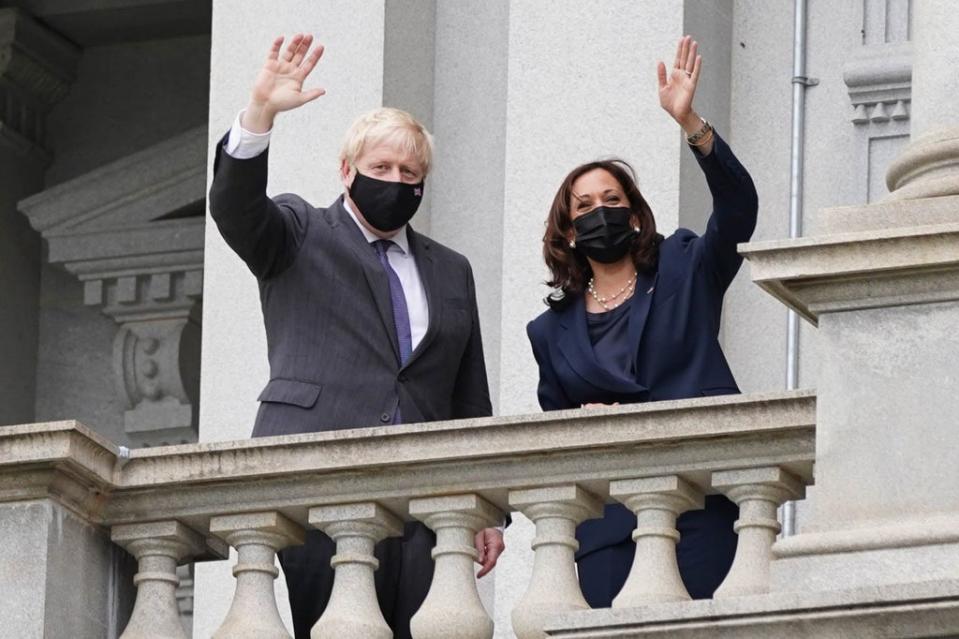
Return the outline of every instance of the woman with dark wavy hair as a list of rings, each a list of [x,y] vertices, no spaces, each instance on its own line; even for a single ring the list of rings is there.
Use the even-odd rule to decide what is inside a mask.
[[[683,228],[666,238],[656,232],[654,216],[637,186],[632,169],[622,160],[596,161],[577,167],[562,181],[549,213],[543,251],[554,293],[546,299],[550,308],[529,324],[527,329],[540,374],[538,397],[543,410],[687,398],[739,392],[718,340],[723,296],[741,265],[736,243],[749,241],[757,220],[757,196],[751,178],[719,135],[691,107],[702,64],[695,42],[688,35],[680,40],[671,73],[660,61],[658,71],[660,104],[683,129],[713,197],[713,210],[702,236]],[[676,524],[681,536],[676,549],[681,576],[692,598],[709,598],[724,578],[735,554],[737,507],[722,495],[709,495],[704,509],[682,513]],[[607,505],[603,519],[585,521],[577,530],[579,579],[586,599],[594,607],[609,607],[631,568],[635,545],[631,537],[637,518],[621,504]]]

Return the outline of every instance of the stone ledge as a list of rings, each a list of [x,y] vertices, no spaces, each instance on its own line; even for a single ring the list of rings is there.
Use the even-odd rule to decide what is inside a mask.
[[[85,447],[103,450],[99,463],[78,464],[84,473],[75,482],[81,497],[85,489],[95,496],[85,515],[94,523],[111,524],[174,518],[202,530],[212,516],[275,509],[296,522],[306,521],[308,507],[372,500],[395,512],[406,512],[409,499],[463,493],[479,493],[499,508],[508,510],[508,490],[578,483],[585,490],[606,499],[610,480],[675,473],[701,488],[708,487],[713,471],[777,464],[811,483],[815,444],[815,395],[810,391],[739,395],[551,413],[336,431],[323,433],[136,450],[126,459],[69,423],[0,429],[0,451],[21,451],[0,457],[0,495],[12,500],[24,498],[22,492],[6,491],[29,471],[36,473],[34,495],[43,495],[51,471],[74,462],[60,440],[71,437],[90,442]],[[45,446],[40,435],[52,429],[58,439]]]
[[[596,639],[664,637],[675,639],[710,637],[746,639],[802,639],[810,637],[913,637],[950,636],[959,625],[959,581],[949,580],[812,593],[785,593],[725,599],[662,604],[626,609],[606,609],[564,614],[547,627],[547,636],[568,639]]]
[[[738,245],[739,251],[750,263],[752,279],[761,287],[814,325],[818,324],[819,314],[826,312],[959,300],[959,223],[951,222],[942,224],[871,230],[789,240],[779,240]]]

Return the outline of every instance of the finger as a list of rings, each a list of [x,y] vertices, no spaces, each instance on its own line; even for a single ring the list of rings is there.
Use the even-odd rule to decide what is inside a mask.
[[[321,88],[318,88],[307,91],[301,93],[301,99],[300,106],[301,106],[318,98],[326,94],[325,89]]]
[[[288,62],[292,59],[299,45],[302,40],[303,36],[302,34],[296,34],[291,40],[286,49],[282,55],[282,59]]]
[[[695,62],[697,55],[698,44],[696,41],[692,41],[688,54],[686,58],[685,70],[690,73],[691,73],[694,67]]]
[[[307,34],[301,41],[297,48],[291,61],[295,65],[300,65],[307,53],[312,43],[313,35]]]
[[[658,83],[659,89],[665,88],[667,83],[666,76],[666,67],[664,62],[660,61],[658,64],[657,71]]]
[[[487,556],[482,570],[476,576],[480,577],[491,571],[497,564],[498,558],[505,549],[505,544],[503,541],[502,534],[498,531],[490,531],[491,533],[488,538],[487,543]]]
[[[680,68],[681,63],[682,61],[681,57],[683,44],[685,37],[681,37],[677,45],[676,55],[675,55],[673,68]]]
[[[688,55],[690,40],[690,36],[687,35],[683,37],[681,46],[680,63],[676,66],[680,69],[685,69],[686,61]]]
[[[273,61],[277,60],[284,40],[284,36],[279,36],[273,41],[272,45],[268,54],[267,61]]]
[[[480,530],[474,537],[474,544],[478,554],[476,560],[477,563],[484,564],[486,557],[486,549],[485,530]]]
[[[698,83],[702,62],[702,55],[697,55],[693,66],[691,79],[695,87]]]
[[[298,73],[301,79],[306,77],[314,68],[322,56],[324,51],[324,48],[322,44],[318,44],[313,50],[305,59],[298,69]]]

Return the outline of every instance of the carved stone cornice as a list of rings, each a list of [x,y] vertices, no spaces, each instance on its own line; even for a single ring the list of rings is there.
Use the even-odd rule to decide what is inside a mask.
[[[0,142],[5,143],[21,155],[45,147],[45,116],[52,106],[65,97],[75,79],[80,52],[77,47],[16,9],[0,9]]]
[[[19,202],[19,208],[48,242],[49,262],[61,264],[84,284],[84,304],[98,307],[121,325],[113,347],[117,389],[126,404],[125,429],[134,442],[148,446],[196,441],[201,303],[202,296],[207,130],[199,127]]]
[[[903,42],[865,47],[845,64],[843,75],[854,110],[852,121],[857,124],[879,123],[909,119],[909,106],[911,98],[912,48],[910,42]]]

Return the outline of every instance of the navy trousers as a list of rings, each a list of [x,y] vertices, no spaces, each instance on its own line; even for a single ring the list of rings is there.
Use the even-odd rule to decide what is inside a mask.
[[[739,514],[739,508],[723,495],[706,496],[705,509],[683,513],[676,521],[681,537],[677,545],[677,557],[680,575],[692,599],[710,598],[726,576],[734,558],[738,537],[732,527]],[[577,564],[580,584],[585,598],[592,608],[608,608],[625,582],[632,565],[635,552],[635,543],[630,537],[619,543],[605,546],[578,557]],[[635,518],[623,505],[608,506],[604,519],[590,520],[580,525],[576,536],[594,533],[606,517],[622,517],[629,513],[635,525]],[[610,509],[621,509],[626,512],[610,513]]]

